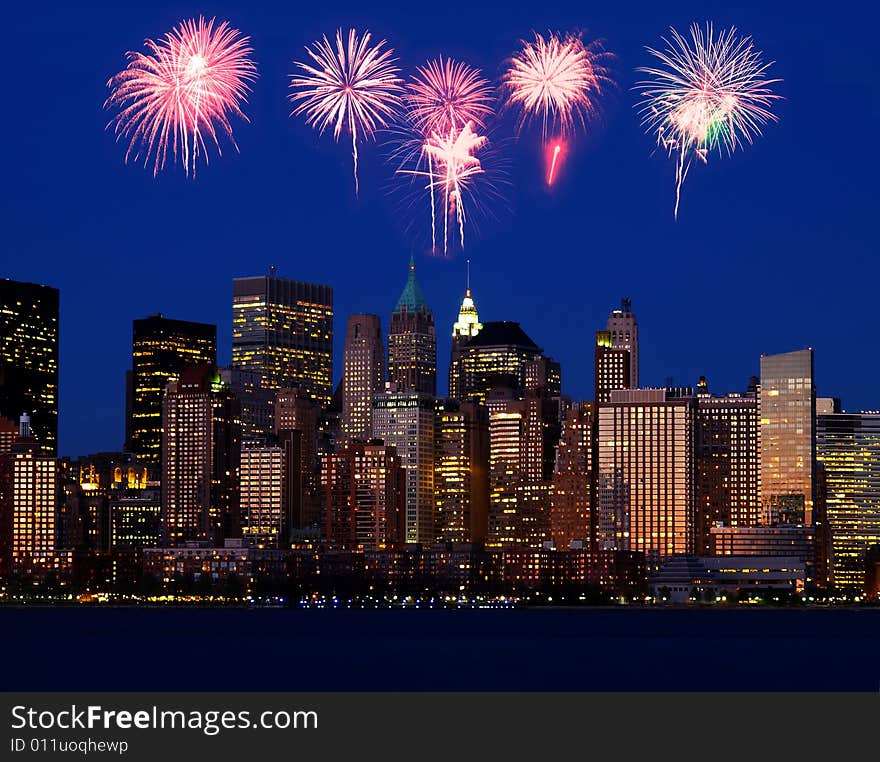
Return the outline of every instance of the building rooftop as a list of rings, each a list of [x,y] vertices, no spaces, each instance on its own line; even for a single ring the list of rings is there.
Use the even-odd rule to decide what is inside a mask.
[[[519,346],[541,351],[538,346],[523,330],[518,322],[506,321],[491,321],[483,324],[482,330],[475,336],[466,342],[466,346],[470,347],[483,346]]]
[[[419,308],[429,309],[422,293],[416,278],[414,259],[411,258],[410,262],[408,279],[399,299],[396,306],[395,311],[401,311],[404,307],[409,311],[414,311]]]

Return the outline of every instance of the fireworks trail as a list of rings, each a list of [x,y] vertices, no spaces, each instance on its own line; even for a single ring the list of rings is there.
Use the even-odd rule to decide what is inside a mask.
[[[407,116],[414,129],[426,136],[436,132],[446,136],[453,130],[460,130],[470,121],[477,130],[486,129],[486,120],[493,112],[493,92],[489,82],[481,76],[480,71],[461,62],[441,57],[416,69],[416,74],[408,85],[407,106]]]
[[[558,142],[553,146],[552,153],[552,157],[550,160],[550,167],[547,179],[547,185],[552,186],[555,179],[557,163],[560,159],[560,155],[562,151],[562,145]]]
[[[215,27],[213,19],[206,22],[201,16],[198,21],[186,20],[158,41],[146,40],[145,45],[150,53],[128,52],[129,65],[107,82],[112,92],[103,106],[121,109],[107,126],[113,125],[117,138],[128,139],[126,162],[133,156],[136,161],[143,153],[145,166],[154,161],[154,177],[165,165],[170,143],[173,159],[181,158],[186,174],[195,173],[197,156],[203,152],[207,164],[207,141],[212,141],[222,156],[218,132],[224,132],[237,150],[230,122],[230,114],[248,121],[241,108],[257,75],[247,38],[224,22]]]
[[[505,95],[505,104],[520,110],[519,123],[520,130],[530,120],[541,119],[542,139],[547,145],[549,131],[560,137],[572,135],[578,122],[583,128],[598,112],[598,99],[611,82],[606,64],[610,54],[603,51],[600,41],[585,43],[580,35],[550,33],[547,38],[535,32],[533,41],[522,41],[522,49],[509,60],[507,68],[502,77],[502,88]],[[554,150],[554,159],[559,157]]]
[[[761,135],[762,126],[777,119],[770,109],[774,100],[782,97],[773,93],[770,86],[780,80],[767,78],[766,71],[773,63],[763,63],[761,52],[755,51],[750,37],[737,37],[735,28],[724,30],[715,36],[712,25],[707,23],[705,33],[696,23],[690,27],[690,41],[671,28],[671,41],[663,38],[667,50],[646,49],[661,63],[659,67],[642,67],[636,70],[648,76],[637,85],[644,99],[638,105],[647,134],[656,134],[657,144],[670,155],[677,152],[674,218],[678,213],[682,186],[694,155],[706,164],[709,153],[716,148],[720,156],[726,151],[729,155]]]
[[[433,133],[422,143],[418,165],[414,169],[400,168],[397,172],[425,178],[426,187],[431,197],[432,231],[432,246],[437,249],[436,230],[435,193],[442,198],[444,219],[443,228],[443,252],[448,254],[449,238],[449,224],[451,220],[457,225],[460,246],[464,246],[464,227],[467,216],[465,197],[472,189],[474,179],[485,172],[478,153],[488,144],[488,137],[475,133],[472,122],[467,122],[460,131],[453,128],[446,134]]]
[[[345,128],[351,135],[354,170],[355,193],[358,194],[358,138],[371,139],[377,130],[386,127],[391,119],[399,113],[402,102],[403,85],[393,52],[384,40],[373,46],[369,30],[360,37],[355,29],[348,30],[347,43],[343,40],[343,30],[338,28],[335,39],[335,46],[325,37],[305,49],[314,64],[294,62],[301,70],[300,74],[291,76],[290,88],[295,91],[288,97],[296,106],[290,116],[305,114],[307,124],[318,129],[321,135],[332,124],[334,137],[337,141]]]

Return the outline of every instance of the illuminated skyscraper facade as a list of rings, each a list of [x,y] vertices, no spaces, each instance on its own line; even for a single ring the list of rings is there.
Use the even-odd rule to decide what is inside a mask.
[[[599,405],[598,450],[598,540],[601,548],[641,552],[650,557],[660,558],[679,553],[692,553],[694,548],[695,491],[695,400],[689,390],[647,389],[611,391],[611,402]]]
[[[317,495],[318,477],[317,449],[319,420],[319,410],[316,402],[312,400],[304,388],[280,389],[276,394],[274,413],[275,434],[281,444],[290,450],[293,464],[299,462],[299,479],[290,481],[292,508],[291,529],[317,529],[320,521],[320,508]]]
[[[373,436],[388,445],[395,447],[406,473],[405,542],[428,544],[434,540],[435,526],[435,398],[431,395],[413,391],[395,391],[393,385],[389,383],[388,390],[374,397],[373,424]]]
[[[242,524],[242,536],[248,539],[253,546],[260,548],[274,548],[285,547],[288,530],[288,522],[283,499],[284,463],[284,452],[281,446],[247,443],[242,446],[240,466],[240,509]]]
[[[239,470],[241,453],[241,432],[238,403],[228,388],[220,382],[219,375],[212,366],[194,366],[183,371],[180,380],[169,383],[162,405],[162,526],[164,543],[170,547],[193,541],[221,545],[224,538],[240,536],[239,498],[240,494]]]
[[[812,524],[814,485],[816,398],[814,382],[812,348],[775,355],[761,355],[760,366],[759,418],[760,475],[762,510],[762,522],[772,524]]]
[[[391,316],[388,343],[388,381],[402,391],[413,391],[436,396],[436,337],[434,319],[421,291],[416,276],[414,261],[411,261],[406,285]]]
[[[462,391],[460,387],[461,378],[460,357],[462,344],[476,336],[482,328],[475,303],[472,297],[468,276],[468,286],[463,300],[459,310],[458,318],[453,326],[450,362],[448,373],[448,395],[451,399],[460,400]]]
[[[758,437],[758,401],[755,393],[731,394],[720,397],[712,396],[704,387],[697,397],[696,422],[697,473],[696,524],[697,555],[709,555],[711,548],[710,528],[719,523],[729,526],[750,527],[759,524],[761,516],[759,492]]]
[[[185,368],[203,364],[216,364],[216,325],[172,319],[158,313],[145,318],[133,321],[133,327],[130,422],[128,428],[131,438],[126,447],[147,464],[160,464],[162,436],[162,400],[168,383],[179,379]]]
[[[269,275],[233,279],[233,331],[232,366],[259,372],[264,388],[277,390],[298,385],[305,389],[309,397],[323,406],[329,403],[332,391],[333,289],[328,286],[299,282]]]
[[[591,543],[592,508],[593,456],[595,405],[584,402],[571,408],[563,420],[560,439],[557,450],[550,494],[551,516],[551,538],[558,549],[568,549],[573,542]]]
[[[606,329],[610,335],[612,349],[623,349],[629,351],[629,383],[623,388],[637,389],[639,385],[639,346],[638,325],[635,315],[632,311],[631,299],[625,298],[621,301],[621,307],[612,311],[609,316]]]
[[[357,314],[349,317],[344,352],[342,419],[343,432],[348,440],[370,438],[372,429],[372,409],[373,395],[382,391],[384,386],[384,352],[380,318],[376,315]]]
[[[437,424],[437,458],[435,480],[436,506],[436,541],[441,542],[464,543],[485,543],[488,531],[489,484],[489,419],[487,407],[465,402],[438,413]]]
[[[398,547],[404,542],[404,525],[406,474],[395,448],[372,440],[372,442],[352,442],[335,453],[326,454],[321,456],[321,498],[323,518],[323,536],[327,542],[338,548],[363,550],[370,549],[386,549]]]
[[[484,404],[489,391],[496,387],[507,387],[513,389],[519,397],[524,395],[526,384],[526,366],[542,355],[542,351],[516,322],[499,321],[485,323],[477,335],[462,342],[459,349],[459,379],[454,386],[462,400],[472,400]]]
[[[611,391],[631,388],[631,355],[629,349],[614,346],[611,331],[596,331],[594,360],[595,382],[595,397],[597,403],[606,403],[610,401]]]
[[[0,454],[0,573],[6,574],[36,572],[57,569],[59,565],[57,516],[58,510],[58,463],[55,458],[41,453],[41,446],[32,435],[28,416],[22,416],[19,432],[9,452]]]
[[[42,454],[57,455],[59,314],[59,291],[52,287],[0,278],[0,416],[16,422],[24,412],[30,416],[33,435]]]
[[[861,591],[865,581],[866,560],[869,548],[880,544],[880,413],[827,413],[817,416],[817,458],[824,468],[826,484],[826,510],[831,542],[830,579],[832,586],[840,590]]]

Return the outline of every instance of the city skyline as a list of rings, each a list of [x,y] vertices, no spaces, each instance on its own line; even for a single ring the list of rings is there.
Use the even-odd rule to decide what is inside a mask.
[[[872,385],[877,363],[869,356],[863,373],[833,373],[860,355],[874,324],[871,303],[853,296],[852,282],[872,282],[879,273],[871,211],[878,157],[869,151],[857,161],[826,149],[844,114],[851,134],[871,134],[878,84],[872,76],[870,25],[854,27],[843,12],[792,15],[791,9],[748,2],[734,8],[686,2],[669,9],[641,3],[624,20],[615,8],[586,8],[565,2],[552,9],[518,8],[502,12],[498,4],[477,4],[465,25],[431,7],[417,24],[395,2],[333,12],[270,2],[262,8],[226,8],[230,23],[253,37],[260,76],[247,112],[253,124],[236,124],[240,155],[230,150],[189,180],[176,171],[155,179],[139,165],[124,166],[102,109],[107,79],[123,65],[122,52],[171,27],[186,10],[173,3],[130,4],[114,15],[92,8],[54,8],[51,26],[14,7],[11,22],[23,30],[10,41],[12,58],[25,59],[25,41],[40,37],[54,55],[33,61],[27,77],[12,81],[10,97],[26,113],[39,113],[45,104],[34,81],[51,81],[51,58],[69,61],[68,87],[56,96],[58,112],[65,114],[62,139],[55,120],[36,120],[21,136],[3,190],[8,225],[0,276],[52,285],[61,289],[61,453],[118,447],[123,435],[121,416],[131,321],[159,311],[177,319],[217,322],[221,365],[229,362],[228,288],[233,277],[264,274],[273,263],[284,277],[335,286],[335,336],[342,336],[347,314],[376,313],[386,320],[401,287],[399,274],[413,253],[438,328],[439,376],[449,355],[449,333],[465,288],[465,257],[472,259],[472,284],[482,320],[516,320],[564,369],[568,394],[591,398],[592,358],[582,351],[580,336],[603,326],[608,310],[628,295],[640,317],[641,384],[690,383],[705,374],[714,390],[739,390],[757,370],[757,356],[813,346],[820,392],[840,396],[849,410],[878,406]],[[407,235],[396,206],[382,188],[387,171],[379,142],[361,153],[359,198],[352,193],[350,152],[288,118],[282,83],[305,42],[345,21],[390,40],[408,69],[442,52],[479,67],[494,82],[498,65],[531,30],[584,28],[607,41],[619,86],[591,133],[573,146],[551,193],[540,184],[539,137],[526,129],[516,150],[502,224],[483,223],[469,235],[465,252],[450,260],[429,258]],[[708,19],[752,35],[780,78],[779,122],[743,154],[692,169],[683,190],[682,215],[672,222],[671,165],[644,134],[633,112],[635,68],[650,62],[643,47],[668,31]],[[84,359],[102,366],[102,374],[83,373]],[[509,119],[500,125],[502,141],[515,134]],[[342,348],[336,343],[333,365],[337,382]],[[837,315],[855,330],[840,331]]]
[[[126,450],[130,412],[126,406],[127,373],[131,371],[130,367],[125,370],[121,383],[123,396],[118,425],[122,429],[119,441],[107,440],[105,446],[92,446],[70,451],[64,449],[63,435],[65,420],[64,390],[61,384],[58,394],[58,457],[75,457],[93,453]],[[710,367],[694,378],[679,378],[673,375],[657,373],[653,383],[640,383],[639,389],[657,389],[676,386],[696,388],[700,380],[708,378],[709,390],[715,394],[739,393],[745,390],[751,377],[759,375],[761,357],[778,353],[762,352],[754,356],[754,372],[742,374],[742,383],[723,388],[715,381]],[[233,339],[230,330],[228,346],[224,346],[219,338],[223,333],[224,321],[213,322],[207,319],[195,321],[182,320],[159,309],[148,314],[136,317],[131,321],[133,332],[138,325],[160,317],[171,323],[189,323],[217,328],[216,367],[225,374],[238,367],[233,364]],[[445,345],[448,350],[452,345],[452,337],[459,313],[458,308],[448,326],[437,325],[437,354],[444,356],[437,361],[437,395],[442,398],[448,393],[447,380],[449,365],[449,352],[444,353],[440,348]],[[343,328],[332,337],[333,377],[332,388],[336,389],[343,377],[345,339],[347,322],[358,315],[341,312],[337,309],[334,315],[334,326],[341,323]],[[596,361],[592,351],[586,351],[590,364],[588,379],[575,379],[576,388],[584,389],[587,380],[589,391],[582,395],[571,393],[572,381],[564,363],[560,363],[563,373],[562,393],[574,401],[591,401],[595,399]],[[880,409],[880,394],[876,395],[876,402],[860,408],[849,406],[846,399],[831,384],[816,384],[817,396],[832,397],[840,401],[842,412],[853,413],[873,412]],[[274,269],[265,276],[236,276],[233,281],[267,276],[286,279]],[[608,305],[611,316],[618,312],[620,301],[632,302],[627,296]],[[475,300],[483,301],[477,289],[464,287],[459,297],[473,293]],[[812,345],[781,350],[787,352],[814,351]],[[383,348],[387,355],[388,336],[387,332],[381,332]],[[487,317],[480,311],[480,318],[483,324],[500,322]],[[125,353],[131,366],[132,336]],[[59,344],[63,344],[63,310],[59,333]],[[311,285],[317,288],[328,288],[333,292],[333,283]],[[630,307],[637,317],[640,313],[637,304]],[[508,318],[499,318],[501,322],[519,322]],[[30,284],[10,277],[11,282]],[[33,284],[40,286],[54,288],[49,284]],[[63,368],[59,366],[59,375],[63,377]],[[585,331],[590,332],[589,326],[585,326]],[[408,268],[411,274],[412,260]],[[63,293],[59,298],[63,305]],[[592,333],[602,334],[601,330]],[[307,281],[299,281],[308,285]]]

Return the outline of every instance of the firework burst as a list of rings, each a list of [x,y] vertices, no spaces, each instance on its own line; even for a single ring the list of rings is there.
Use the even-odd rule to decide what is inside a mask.
[[[295,62],[302,72],[291,76],[290,88],[295,91],[288,97],[296,106],[290,116],[305,114],[307,124],[316,128],[322,134],[331,125],[336,141],[345,129],[351,136],[354,167],[355,192],[358,193],[358,139],[372,139],[378,129],[384,128],[401,110],[403,86],[393,52],[384,40],[371,46],[371,34],[367,31],[360,37],[355,29],[349,30],[346,43],[340,28],[335,35],[335,47],[325,36],[306,50],[313,64]]]
[[[778,120],[771,110],[772,103],[781,96],[772,93],[771,85],[781,80],[768,78],[766,72],[772,64],[763,62],[761,53],[755,50],[750,37],[738,37],[734,27],[715,35],[711,24],[707,24],[704,32],[698,24],[692,24],[689,40],[672,28],[670,41],[663,37],[666,50],[647,49],[659,62],[659,66],[638,68],[647,78],[637,84],[643,99],[638,105],[645,129],[669,155],[676,154],[676,194],[674,215],[677,220],[681,190],[694,156],[705,163],[713,150],[729,154],[760,136],[762,129],[768,122]]]
[[[111,92],[104,106],[120,108],[108,126],[114,126],[117,138],[129,140],[125,160],[143,158],[146,167],[152,159],[154,176],[164,168],[170,146],[174,159],[181,158],[186,174],[195,174],[198,155],[208,158],[207,145],[212,142],[222,155],[218,133],[225,133],[236,149],[230,119],[234,115],[248,121],[241,107],[257,75],[247,38],[224,22],[217,25],[200,17],[198,21],[187,19],[158,41],[146,40],[145,45],[150,53],[128,52],[129,65],[107,82]]]
[[[464,248],[465,228],[471,206],[480,206],[479,195],[482,188],[491,196],[495,191],[492,175],[492,152],[488,137],[477,132],[473,123],[469,121],[460,128],[453,127],[446,133],[434,132],[426,137],[422,136],[403,138],[394,157],[400,162],[395,174],[408,176],[415,181],[420,193],[426,193],[429,202],[431,221],[431,238],[433,250],[447,255],[451,246],[456,242],[454,236],[457,231],[457,245]]]
[[[409,83],[407,100],[407,116],[413,127],[427,137],[434,133],[447,136],[452,130],[459,131],[469,122],[478,130],[486,129],[486,120],[493,112],[493,92],[489,82],[481,76],[480,71],[463,63],[442,57],[416,69],[416,74]]]
[[[502,80],[507,105],[520,108],[520,126],[532,119],[541,119],[542,136],[546,140],[549,131],[571,135],[577,122],[584,126],[597,112],[597,100],[610,80],[605,63],[609,54],[603,52],[599,41],[585,43],[581,36],[550,34],[546,39],[536,32],[534,41],[522,41],[522,50],[510,59]]]

